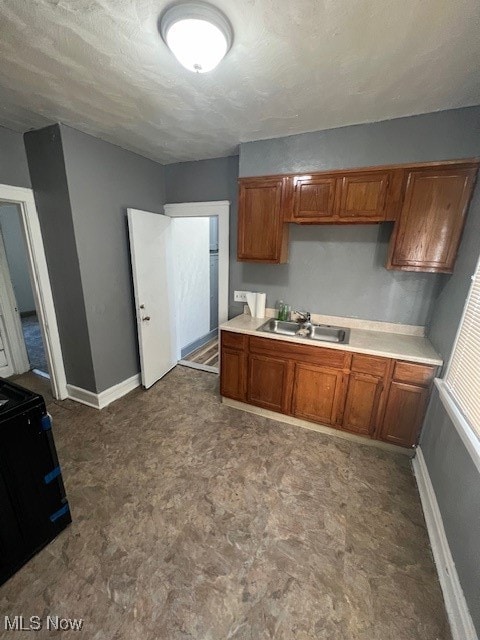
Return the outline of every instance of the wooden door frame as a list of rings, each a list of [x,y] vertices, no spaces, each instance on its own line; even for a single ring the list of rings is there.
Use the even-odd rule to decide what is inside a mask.
[[[18,304],[15,295],[12,282],[10,270],[7,258],[3,232],[0,225],[0,279],[2,291],[0,294],[0,298],[4,304],[1,305],[2,309],[2,323],[5,334],[5,341],[4,348],[7,354],[9,367],[11,371],[8,375],[27,372],[30,368],[18,308]]]
[[[55,399],[64,399],[68,397],[64,364],[54,303],[38,214],[32,189],[0,184],[0,203],[13,204],[18,206],[19,217],[26,245],[29,271],[36,308],[44,345],[45,354],[49,369],[52,392]]]
[[[212,201],[180,203],[165,204],[164,209],[165,214],[171,218],[190,217],[218,217],[218,256],[219,260],[218,271],[218,326],[228,320],[229,284],[229,231],[230,201]],[[181,353],[178,353],[178,360],[181,360]],[[177,346],[177,352],[179,352],[178,345]]]

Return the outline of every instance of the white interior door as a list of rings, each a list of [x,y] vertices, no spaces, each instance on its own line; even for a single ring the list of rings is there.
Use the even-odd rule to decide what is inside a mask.
[[[12,356],[8,347],[8,341],[7,339],[5,325],[3,316],[0,315],[0,377],[7,378],[12,375],[16,373],[13,366]]]
[[[0,376],[5,377],[26,372],[30,367],[23,334],[20,315],[13,288],[4,245],[3,235],[0,228]]]
[[[172,286],[171,251],[171,219],[164,215],[133,209],[127,209],[138,332],[142,383],[145,388],[149,388],[176,365],[176,324]]]

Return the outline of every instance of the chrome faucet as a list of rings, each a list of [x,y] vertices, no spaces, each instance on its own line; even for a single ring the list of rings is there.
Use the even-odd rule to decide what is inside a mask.
[[[295,311],[296,317],[297,315],[296,321],[303,324],[312,322],[311,321],[311,315],[309,311]]]

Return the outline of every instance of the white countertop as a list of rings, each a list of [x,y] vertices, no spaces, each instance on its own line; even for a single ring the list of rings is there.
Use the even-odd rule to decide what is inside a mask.
[[[220,325],[220,330],[224,330],[263,337],[274,340],[281,340],[296,343],[368,354],[426,364],[441,366],[443,361],[434,349],[428,339],[422,336],[405,334],[391,331],[379,331],[356,328],[350,328],[350,338],[348,344],[341,344],[317,341],[303,338],[280,335],[256,331],[260,326],[266,322],[269,318],[254,318],[246,314],[242,314]]]

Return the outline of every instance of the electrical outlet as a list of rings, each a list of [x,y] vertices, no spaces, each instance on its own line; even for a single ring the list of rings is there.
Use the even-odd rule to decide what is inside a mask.
[[[245,302],[245,304],[247,300],[246,295],[247,292],[243,291],[234,291],[234,301],[237,302]]]

